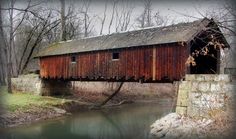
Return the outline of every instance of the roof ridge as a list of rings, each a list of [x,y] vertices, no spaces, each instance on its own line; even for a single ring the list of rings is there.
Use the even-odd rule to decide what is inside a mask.
[[[55,55],[59,55],[71,53],[76,53],[93,51],[113,49],[117,49],[124,48],[140,46],[145,46],[157,44],[172,43],[177,42],[188,41],[190,37],[194,35],[197,31],[194,31],[202,25],[205,26],[207,22],[203,22],[210,19],[205,18],[197,20],[190,22],[183,22],[166,26],[158,27],[157,26],[145,28],[129,31],[114,33],[105,35],[93,36],[79,39],[63,41],[54,43],[44,49],[40,50],[40,51],[36,57],[39,57]]]
[[[186,24],[191,24],[195,22],[200,22],[198,21],[202,22],[207,19],[209,20],[208,18],[204,17],[205,18],[201,18],[197,20],[195,20],[191,22],[180,22],[176,24],[172,24],[167,26],[154,26],[142,28],[140,28],[133,30],[130,31],[130,30],[118,32],[114,32],[110,34],[105,34],[93,36],[85,37],[77,39],[73,39],[65,41],[60,41],[55,43],[64,43],[73,41],[84,40],[93,38],[102,37],[106,37],[116,34],[130,33],[138,31],[142,31],[142,30],[144,31],[152,29],[159,29],[172,27]]]

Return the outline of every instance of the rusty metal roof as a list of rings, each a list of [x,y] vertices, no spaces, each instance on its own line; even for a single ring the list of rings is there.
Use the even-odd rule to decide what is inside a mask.
[[[183,23],[162,27],[156,27],[146,28],[138,30],[123,32],[100,36],[90,37],[77,40],[72,40],[61,42],[55,43],[50,45],[46,48],[40,51],[36,57],[40,57],[66,54],[75,53],[94,51],[102,50],[115,49],[132,47],[158,44],[162,44],[178,42],[185,42],[190,40],[194,36],[201,30],[209,24],[211,20],[206,18],[199,20],[193,22]]]

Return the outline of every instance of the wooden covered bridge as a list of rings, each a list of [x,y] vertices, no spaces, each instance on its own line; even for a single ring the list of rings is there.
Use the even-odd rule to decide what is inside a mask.
[[[40,59],[40,77],[44,79],[56,79],[72,81],[132,81],[153,82],[161,82],[181,80],[188,73],[192,73],[196,74],[201,73],[219,73],[220,53],[218,49],[214,49],[213,44],[209,43],[213,38],[224,47],[229,47],[229,46],[217,25],[213,19],[204,18],[193,22],[185,23],[181,23],[174,25],[163,27],[155,27],[132,31],[111,34],[107,35],[92,37],[76,40],[72,40],[53,44],[39,52],[39,53],[36,57]],[[208,53],[210,55],[195,57],[196,66],[187,66],[186,61],[191,53],[201,49],[207,45]]]

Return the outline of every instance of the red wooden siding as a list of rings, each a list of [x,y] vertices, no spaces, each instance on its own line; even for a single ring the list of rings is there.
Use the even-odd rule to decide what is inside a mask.
[[[181,46],[177,44],[152,46],[145,47],[127,48],[119,50],[112,51],[112,50],[103,51],[91,52],[76,54],[76,63],[71,63],[71,55],[61,55],[57,56],[45,57],[40,58],[40,76],[43,78],[59,79],[80,80],[111,80],[109,79],[118,80],[128,80],[137,81],[142,78],[145,81],[160,81],[165,77],[172,81],[175,80],[179,80],[185,75],[186,71],[185,61],[187,60],[188,52],[186,46]],[[112,52],[119,52],[119,60],[112,60]]]

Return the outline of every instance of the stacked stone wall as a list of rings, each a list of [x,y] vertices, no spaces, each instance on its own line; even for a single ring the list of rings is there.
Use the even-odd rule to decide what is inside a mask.
[[[235,91],[236,88],[235,81],[232,81],[231,75],[221,74],[208,75],[204,74],[197,74],[195,75],[186,75],[186,76],[185,80],[180,82],[178,92],[176,111],[179,114],[186,115],[192,117],[207,117],[211,116],[211,114],[217,111],[226,110],[228,105],[227,104],[232,102],[235,95],[234,91]]]
[[[41,95],[42,82],[38,75],[36,74],[30,74],[26,75],[21,75],[16,78],[12,78],[11,80],[12,82],[12,89],[16,91],[22,92],[26,92],[31,93],[38,95]]]
[[[30,93],[37,95],[48,95],[46,96],[55,95],[66,95],[71,93],[71,82],[69,81],[51,80],[46,80],[39,78],[39,75],[35,74],[30,74],[26,75],[21,75],[16,78],[12,78],[12,87],[14,91]]]

